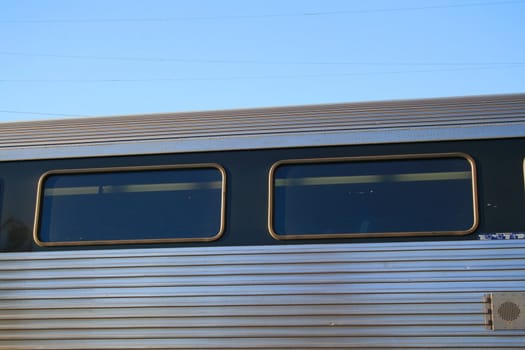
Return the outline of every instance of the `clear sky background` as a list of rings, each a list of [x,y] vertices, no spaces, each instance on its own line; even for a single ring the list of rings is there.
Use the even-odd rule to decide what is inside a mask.
[[[37,120],[84,116],[99,116],[292,105],[525,92],[525,1],[425,0],[263,0],[252,1],[230,0],[0,0],[0,121]]]

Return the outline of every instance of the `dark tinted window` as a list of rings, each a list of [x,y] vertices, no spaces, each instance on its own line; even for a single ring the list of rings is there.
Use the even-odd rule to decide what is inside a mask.
[[[272,169],[270,226],[273,235],[279,238],[349,237],[363,235],[409,235],[413,234],[466,233],[473,229],[477,222],[476,217],[473,162],[459,155],[435,158],[404,158],[344,159],[312,161],[287,161],[279,163]]]
[[[4,196],[4,190],[3,179],[0,178],[0,229],[1,231],[2,221],[3,206]]]
[[[40,244],[54,245],[108,243],[156,241],[178,241],[185,240],[194,241],[215,239],[222,233],[224,210],[224,173],[220,168],[211,166],[187,167],[128,169],[117,169],[113,171],[81,171],[65,173],[61,172],[49,173],[42,179],[40,187],[40,200],[38,224],[36,237]]]

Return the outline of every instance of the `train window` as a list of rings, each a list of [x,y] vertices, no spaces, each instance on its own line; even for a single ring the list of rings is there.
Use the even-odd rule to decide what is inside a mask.
[[[0,231],[2,227],[2,218],[3,208],[4,194],[4,190],[3,179],[0,178]]]
[[[173,242],[190,241],[211,241],[219,238],[224,229],[225,193],[225,172],[220,166],[211,164],[183,166],[125,168],[63,171],[53,171],[45,174],[40,180],[36,222],[34,233],[35,242],[43,246]]]
[[[477,203],[474,162],[469,156],[461,154],[441,154],[437,155],[418,155],[299,160],[278,161],[271,169],[269,194],[270,200],[268,225],[273,238],[281,239],[369,237],[422,235],[467,234],[474,231],[477,225]]]

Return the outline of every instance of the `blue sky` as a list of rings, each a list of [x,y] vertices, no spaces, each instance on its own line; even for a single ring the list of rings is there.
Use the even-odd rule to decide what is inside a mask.
[[[315,0],[216,1],[120,0],[1,0],[0,5],[0,121],[37,120],[84,116],[99,116],[362,101],[525,92],[525,1],[425,0],[369,1]]]

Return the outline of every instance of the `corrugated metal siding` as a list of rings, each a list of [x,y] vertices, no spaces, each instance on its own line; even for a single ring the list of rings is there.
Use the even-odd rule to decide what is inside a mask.
[[[0,254],[0,349],[230,349],[259,349],[438,348],[524,348],[525,331],[492,331],[486,329],[483,295],[495,291],[522,291],[525,286],[525,241],[510,241],[482,241],[272,246],[158,249],[15,253]]]
[[[362,103],[237,110],[114,117],[0,124],[0,160],[12,159],[126,154],[126,149],[116,148],[106,153],[101,147],[111,147],[116,144],[141,146],[130,153],[148,153],[198,151],[213,149],[239,149],[320,145],[361,142],[394,142],[404,138],[408,141],[490,137],[512,137],[525,135],[525,94],[510,95]],[[206,144],[201,140],[220,141],[222,143]],[[186,143],[192,140],[200,141],[198,145]],[[480,129],[488,126],[494,127],[486,130]],[[396,131],[405,131],[397,136]],[[263,139],[257,143],[253,139]],[[148,147],[153,142],[155,147]],[[85,148],[87,152],[78,149]]]

